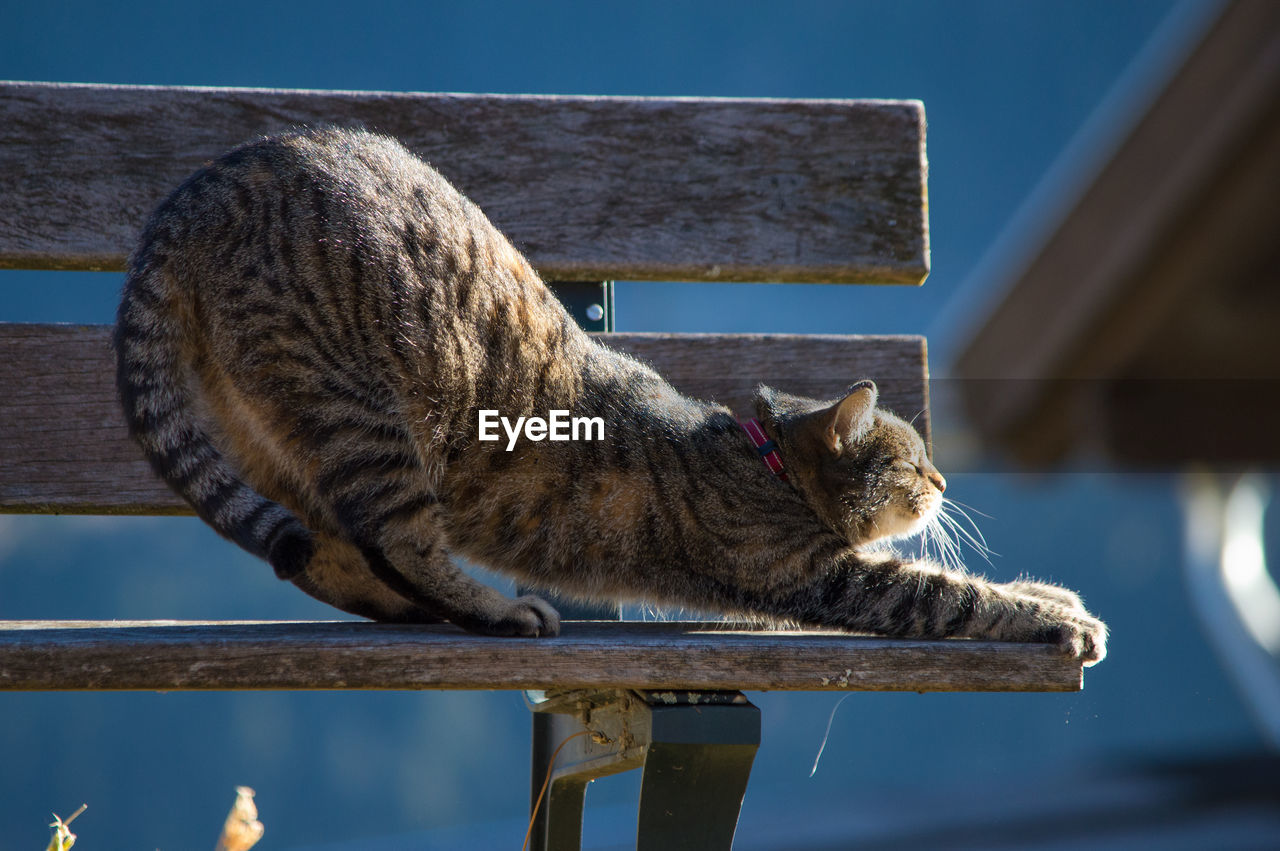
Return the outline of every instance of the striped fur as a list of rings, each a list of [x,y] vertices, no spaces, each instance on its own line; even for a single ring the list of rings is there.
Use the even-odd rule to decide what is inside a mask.
[[[266,139],[241,147],[193,175],[154,213],[130,262],[116,333],[119,389],[130,428],[156,470],[209,524],[314,596],[347,611],[393,622],[447,620],[482,634],[545,635],[558,631],[557,613],[536,596],[510,600],[459,572],[450,556],[464,556],[533,585],[584,599],[625,600],[892,635],[1050,641],[1090,662],[1104,654],[1105,629],[1071,592],[1030,582],[1002,585],[864,548],[873,541],[917,532],[937,515],[945,485],[912,427],[876,406],[875,384],[859,381],[843,399],[821,402],[760,388],[757,415],[787,462],[788,482],[770,475],[729,410],[681,396],[647,366],[591,341],[572,321],[526,261],[476,208],[436,172],[389,139],[357,131],[317,130]],[[560,409],[606,422],[603,441],[480,442],[477,413],[492,408],[511,419]]]

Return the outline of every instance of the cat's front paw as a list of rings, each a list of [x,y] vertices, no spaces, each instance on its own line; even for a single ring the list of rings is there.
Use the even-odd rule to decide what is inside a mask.
[[[1048,629],[1048,636],[1064,653],[1083,662],[1085,668],[1101,662],[1106,655],[1107,628],[1102,621],[1088,614],[1082,610],[1060,610],[1055,611],[1051,609],[1045,613],[1050,621],[1057,621]]]
[[[560,629],[560,617],[555,608],[539,597],[532,595],[526,595],[510,601],[510,605],[499,622],[494,624],[491,634],[498,635],[526,637],[546,637],[559,635]]]

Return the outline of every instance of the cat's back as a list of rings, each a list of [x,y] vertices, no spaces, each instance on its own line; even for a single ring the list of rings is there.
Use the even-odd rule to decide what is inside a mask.
[[[432,417],[447,416],[449,433],[474,431],[464,415],[476,406],[528,412],[541,397],[572,395],[591,345],[530,266],[481,211],[429,165],[393,139],[360,130],[317,129],[264,138],[236,148],[193,174],[155,211],[130,262],[125,303],[152,307],[122,312],[121,339],[142,326],[171,326],[185,362],[199,371],[204,394],[248,399],[256,409],[283,413],[305,404],[340,403],[358,386],[372,387],[388,408],[412,409],[420,399],[434,399]]]
[[[296,131],[244,144],[206,165],[181,184],[152,215],[132,258],[126,288],[162,284],[172,317],[193,337],[204,337],[216,346],[239,340],[246,348],[273,332],[303,339],[331,324],[356,336],[364,348],[384,342],[357,332],[362,328],[425,341],[439,331],[474,337],[492,317],[535,312],[558,324],[554,309],[548,310],[537,274],[483,213],[432,167],[391,138],[361,130],[326,128]],[[239,345],[229,359],[242,359]]]
[[[477,240],[488,241],[497,235],[483,214],[434,169],[391,138],[359,130],[328,128],[290,132],[244,144],[204,166],[177,188],[156,210],[144,231],[137,256],[139,260],[159,250],[167,261],[198,267],[195,271],[220,277],[229,264],[243,272],[246,263],[259,269],[262,259],[273,256],[280,263],[333,263],[341,257],[386,263],[413,255],[436,255],[446,260]],[[444,261],[438,271],[444,272],[450,264]]]

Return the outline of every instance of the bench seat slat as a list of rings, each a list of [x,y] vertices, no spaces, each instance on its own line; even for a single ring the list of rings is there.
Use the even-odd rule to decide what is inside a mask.
[[[362,126],[396,136],[435,165],[477,203],[549,280],[694,280],[920,284],[929,266],[923,105],[916,101],[786,100],[465,95],[96,85],[0,82],[0,268],[121,269],[148,213],[198,166],[246,140],[306,125]]]
[[[0,513],[187,514],[191,510],[158,480],[126,433],[114,385],[114,357],[110,345],[110,326],[0,324]],[[795,393],[823,398],[835,396],[855,380],[871,376],[881,385],[882,403],[915,423],[928,436],[924,338],[807,335],[611,334],[608,343],[648,361],[685,393],[726,403],[740,416],[752,416],[751,399],[755,384],[764,382]]]
[[[781,632],[727,624],[566,622],[562,636],[554,639],[506,639],[469,636],[450,626],[402,626],[355,622],[0,621],[0,690],[425,689],[543,689],[590,688],[915,691],[1075,691],[1081,688],[1081,667],[1046,645],[953,640],[921,641],[854,636],[828,632]]]

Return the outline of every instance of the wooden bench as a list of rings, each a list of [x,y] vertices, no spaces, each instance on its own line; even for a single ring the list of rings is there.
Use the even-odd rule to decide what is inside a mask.
[[[550,282],[596,282],[556,287],[566,297],[608,300],[611,279],[920,284],[928,272],[923,107],[915,102],[724,100],[430,95],[135,87],[0,83],[0,268],[120,270],[147,214],[167,192],[203,162],[245,139],[303,124],[358,124],[395,135],[429,160],[483,208]],[[739,690],[1072,691],[1081,687],[1081,668],[1046,646],[967,641],[924,642],[695,623],[567,622],[560,638],[539,641],[473,637],[450,627],[407,627],[358,622],[120,622],[0,621],[0,689],[525,689],[535,711],[534,792],[551,775],[549,803],[540,809],[533,847],[578,847],[584,784],[591,778],[644,764],[639,847],[728,847],[759,736],[759,715]],[[125,433],[115,397],[109,328],[44,324],[0,324],[0,512],[185,515],[189,510],[153,474]],[[758,381],[816,397],[833,397],[855,377],[875,377],[884,403],[928,430],[926,342],[920,337],[610,334],[608,309],[578,315],[612,344],[650,361],[681,390],[745,411]],[[697,764],[676,783],[670,768]]]

